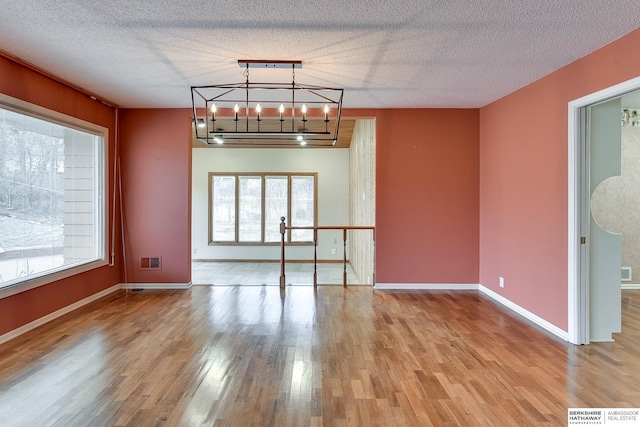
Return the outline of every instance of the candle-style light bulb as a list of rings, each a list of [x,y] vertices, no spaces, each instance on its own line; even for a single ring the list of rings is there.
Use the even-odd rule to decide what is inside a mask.
[[[302,114],[306,114],[307,110],[307,108],[305,104],[303,104],[301,108],[301,110]]]
[[[280,116],[279,120],[280,122],[280,132],[284,131],[283,130],[283,121],[284,123],[283,115],[285,108],[283,104],[281,104],[279,108],[279,112]]]
[[[260,121],[261,106],[258,104],[256,104],[255,111],[256,109],[257,116],[257,120]]]
[[[328,105],[325,104],[324,109],[324,119],[326,123],[328,121],[328,117],[329,109]]]
[[[235,117],[235,121],[239,120],[238,119],[238,116],[239,108],[238,104],[235,104],[234,109]]]
[[[211,106],[212,120],[213,121],[217,120],[215,118],[215,114],[217,110],[217,109],[215,105],[216,104],[212,104]]]

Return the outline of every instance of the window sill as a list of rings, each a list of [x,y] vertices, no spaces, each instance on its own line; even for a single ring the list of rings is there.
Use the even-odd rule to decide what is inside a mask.
[[[281,246],[281,242],[273,243],[262,243],[258,242],[252,243],[246,242],[248,243],[226,242],[209,242],[209,246],[223,246],[234,247],[238,246],[249,247],[272,247]],[[315,244],[312,242],[286,242],[284,246],[312,246]]]
[[[23,292],[61,280],[101,267],[108,265],[107,261],[103,259],[92,261],[73,267],[29,279],[21,282],[3,286],[0,284],[0,299],[6,298]]]

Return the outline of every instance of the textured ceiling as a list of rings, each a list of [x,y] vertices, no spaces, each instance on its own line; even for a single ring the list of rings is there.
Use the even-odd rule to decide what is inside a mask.
[[[244,81],[237,59],[302,59],[304,67],[296,72],[297,82],[345,88],[344,107],[481,107],[545,75],[640,27],[638,0],[595,1],[591,0],[483,0],[361,1],[257,0],[253,1],[215,0],[156,1],[152,0],[3,0],[0,4],[0,49],[124,107],[185,107],[190,105],[190,86]],[[291,70],[251,70],[251,81],[291,81]]]

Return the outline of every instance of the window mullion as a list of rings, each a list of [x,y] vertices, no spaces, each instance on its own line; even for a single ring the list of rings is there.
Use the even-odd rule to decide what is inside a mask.
[[[265,204],[266,194],[265,189],[266,185],[264,172],[261,176],[261,243],[264,244],[265,242]]]
[[[239,189],[240,185],[240,181],[239,174],[235,174],[235,179],[236,183],[235,188],[235,243],[238,244],[239,242],[239,222],[240,208],[239,210],[240,202],[240,191]]]
[[[287,180],[287,224],[290,228],[292,224],[292,217],[291,219],[292,213],[292,175],[288,173]],[[289,228],[287,235],[287,242],[291,242],[292,233]]]

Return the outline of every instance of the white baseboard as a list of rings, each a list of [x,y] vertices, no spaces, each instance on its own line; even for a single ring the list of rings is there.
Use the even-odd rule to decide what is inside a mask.
[[[408,283],[376,283],[375,290],[478,290],[488,297],[519,314],[539,326],[562,339],[568,342],[568,333],[491,290],[479,284],[430,284]],[[162,289],[183,290],[191,288],[192,282],[187,283],[136,283],[118,284],[104,290],[40,318],[0,336],[0,345],[16,337],[92,302],[120,289]]]
[[[144,289],[167,290],[184,290],[188,289],[192,287],[192,282],[187,283],[128,283],[120,284],[122,289]]]
[[[551,333],[568,342],[568,332],[564,331],[556,326],[536,315],[518,305],[488,288],[487,288],[479,284],[479,291],[483,294],[500,304],[510,309]]]
[[[478,290],[479,284],[433,284],[411,283],[376,283],[374,287],[377,290]]]
[[[137,283],[117,284],[111,287],[90,296],[33,321],[20,327],[6,333],[0,336],[0,345],[42,325],[103,297],[120,289],[177,289],[181,290],[188,289],[192,286],[191,282],[188,283],[145,283],[141,284]]]
[[[493,291],[479,284],[428,284],[406,283],[378,283],[374,286],[376,290],[478,290],[483,294],[500,304],[524,317],[530,321],[562,339],[568,342],[568,332],[564,331],[556,326],[516,304]]]
[[[118,284],[90,296],[42,317],[0,336],[0,345],[16,337],[34,329],[42,325],[81,307],[99,299],[120,289],[122,285]]]

